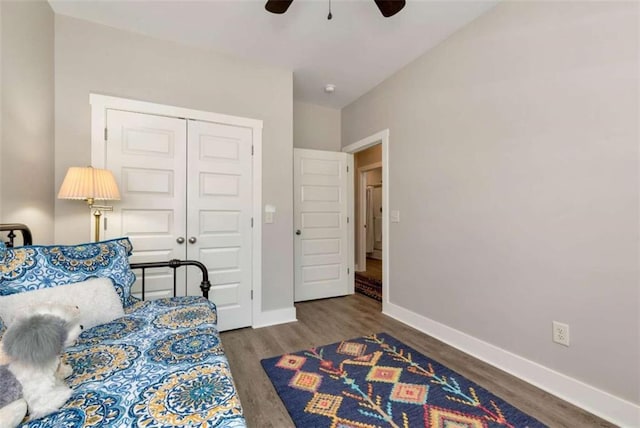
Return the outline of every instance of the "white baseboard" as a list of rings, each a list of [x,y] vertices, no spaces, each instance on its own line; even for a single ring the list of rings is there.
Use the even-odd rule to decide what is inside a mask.
[[[640,427],[640,406],[620,398],[570,377],[462,332],[389,302],[384,302],[383,313],[415,328],[422,332],[438,339],[479,359],[503,370],[515,376],[587,411],[622,427]]]
[[[297,321],[296,314],[296,307],[287,308],[274,310],[264,311],[261,312],[255,317],[252,328],[260,328],[269,326]]]

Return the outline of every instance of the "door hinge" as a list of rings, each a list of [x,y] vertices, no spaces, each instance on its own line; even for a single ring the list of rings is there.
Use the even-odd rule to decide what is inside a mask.
[[[251,300],[253,300],[253,290],[251,290]]]
[[[347,164],[347,166],[346,169],[347,167],[347,172],[349,172],[349,167]]]
[[[350,274],[350,268],[347,268],[347,273]]]
[[[254,225],[254,219],[252,216],[251,221],[251,226],[253,229]]]
[[[104,217],[104,229],[106,232],[107,228],[107,222],[108,218],[106,217]]]
[[[106,126],[104,129],[104,141],[107,141],[108,139],[108,130]]]
[[[251,154],[253,157],[254,153],[254,147],[252,144],[251,149]]]
[[[349,224],[350,220],[348,215],[347,218],[347,224]]]

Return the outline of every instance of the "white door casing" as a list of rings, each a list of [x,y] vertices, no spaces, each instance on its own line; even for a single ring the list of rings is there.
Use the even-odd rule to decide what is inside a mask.
[[[251,311],[246,309],[251,307],[251,259],[252,255],[251,230],[252,175],[251,160],[252,133],[250,129],[207,122],[189,120],[188,125],[187,212],[187,258],[199,260],[208,267],[211,285],[210,299],[216,303],[219,319],[219,329],[226,330],[249,326],[252,322]],[[188,295],[199,295],[199,282],[188,280]]]
[[[389,191],[390,185],[390,175],[389,154],[390,134],[389,129],[385,129],[342,148],[343,152],[352,154],[366,149],[377,144],[382,144],[382,209],[383,207],[382,218],[383,225],[382,230],[383,240],[382,244],[383,250],[382,262],[383,270],[382,274],[383,278],[382,312],[386,314],[390,304],[391,285],[390,278],[390,244],[391,240],[390,227]],[[398,214],[397,212],[399,222],[399,211]]]
[[[135,250],[130,259],[131,263],[160,261],[185,258],[185,243],[178,243],[180,237],[184,237],[186,222],[184,203],[186,199],[186,123],[184,119],[112,110],[107,110],[107,135],[105,167],[112,171],[120,187],[121,201],[113,203],[114,211],[108,215],[108,223],[104,235],[106,239],[127,236],[131,239]],[[148,271],[145,285],[145,299],[169,297],[174,294],[171,269],[167,268]],[[177,275],[175,295],[186,295],[185,276],[183,271]],[[135,296],[141,297],[141,284],[139,279],[132,289]]]
[[[353,156],[347,153],[300,149],[294,149],[294,221],[295,233],[294,237],[295,301],[300,301],[339,296],[353,293],[353,284],[350,273],[352,261],[349,238],[349,185],[352,180]]]
[[[382,256],[383,241],[382,228],[383,223],[382,212],[382,190],[381,185],[372,189],[372,200],[373,222],[372,226],[373,228],[373,257],[380,260]]]

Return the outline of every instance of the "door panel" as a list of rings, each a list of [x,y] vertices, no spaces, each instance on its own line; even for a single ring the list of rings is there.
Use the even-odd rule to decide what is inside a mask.
[[[295,228],[301,232],[295,235],[294,249],[295,259],[295,301],[300,301],[345,295],[353,292],[353,287],[349,284],[348,218],[348,206],[347,193],[350,174],[346,168],[352,161],[351,155],[345,153],[300,149],[294,149],[294,198]]]
[[[104,236],[108,239],[127,235],[132,241],[134,252],[130,259],[131,263],[159,261],[185,258],[185,245],[176,243],[177,237],[184,236],[186,221],[185,211],[186,189],[185,167],[186,163],[186,120],[114,110],[107,110],[106,168],[111,170],[120,184],[121,201],[114,203],[114,213],[108,213],[108,221]],[[173,296],[172,270],[153,269],[147,273],[145,299],[168,297]],[[176,295],[186,295],[185,275],[178,275]],[[134,295],[140,296],[141,286],[138,280],[133,289]]]
[[[210,297],[218,309],[220,330],[227,330],[251,325],[252,242],[251,238],[252,186],[252,133],[251,129],[191,120],[188,123],[188,170],[187,174],[188,196],[188,238],[195,238],[195,242],[187,244],[187,257],[201,260],[208,268],[212,285]],[[188,294],[198,294],[199,281],[188,280]]]
[[[131,196],[139,195],[172,197],[174,193],[175,178],[174,171],[156,169],[123,167],[121,171],[121,181],[122,185]]]
[[[303,228],[308,230],[315,229],[324,229],[320,232],[324,234],[326,228],[340,229],[342,225],[342,213],[338,212],[333,213],[301,213],[301,223]],[[317,205],[315,209],[321,209]],[[311,205],[307,203],[306,206]]]

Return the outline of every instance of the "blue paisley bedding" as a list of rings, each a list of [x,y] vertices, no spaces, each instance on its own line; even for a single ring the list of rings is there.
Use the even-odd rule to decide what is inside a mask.
[[[216,307],[203,297],[181,297],[141,302],[130,294],[135,278],[127,260],[133,250],[128,238],[76,245],[32,246],[0,249],[0,297],[79,282],[90,278],[103,277],[110,278],[126,312],[126,316],[84,331],[76,345],[68,349],[63,359],[73,367],[73,374],[65,380],[74,391],[72,398],[57,412],[46,417],[24,423],[23,427],[53,427],[57,428],[86,427],[246,427],[239,400],[216,326]],[[5,327],[0,318],[0,338]]]
[[[73,367],[73,374],[65,380],[74,390],[73,396],[59,411],[44,418],[25,423],[21,427],[180,427],[246,427],[240,403],[216,326],[215,306],[202,297],[177,297],[169,299],[140,302],[128,307],[126,316],[83,332],[76,345],[67,350],[63,359]]]

